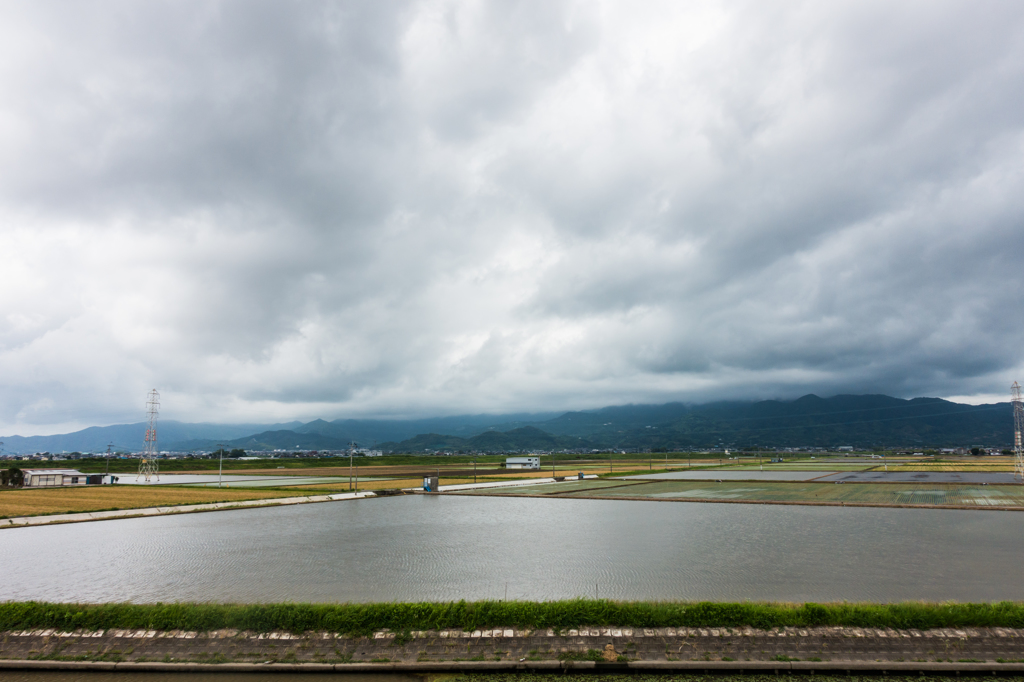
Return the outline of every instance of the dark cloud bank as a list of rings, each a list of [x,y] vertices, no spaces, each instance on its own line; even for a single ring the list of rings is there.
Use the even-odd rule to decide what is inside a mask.
[[[883,2],[780,3],[170,2],[66,2],[26,0],[0,6],[0,424],[5,432],[35,432],[138,419],[148,388],[161,388],[167,415],[187,421],[251,421],[578,409],[611,404],[861,393],[1000,397],[1021,373],[1024,158],[1024,9],[1015,3]]]

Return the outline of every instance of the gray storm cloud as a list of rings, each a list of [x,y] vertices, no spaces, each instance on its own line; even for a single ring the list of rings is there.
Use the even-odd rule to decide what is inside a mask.
[[[189,421],[268,420],[583,408],[608,404],[875,392],[904,396],[999,395],[1021,373],[1024,195],[1024,9],[1013,3],[883,2],[780,3],[382,2],[70,2],[13,0],[0,10],[0,428],[35,434],[79,425],[138,420],[147,389],[161,388],[167,416]]]

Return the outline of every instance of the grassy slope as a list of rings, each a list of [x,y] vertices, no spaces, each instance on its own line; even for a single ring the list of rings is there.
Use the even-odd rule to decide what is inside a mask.
[[[577,599],[551,602],[499,602],[328,604],[271,604],[249,605],[198,604],[111,604],[91,605],[14,602],[0,604],[0,631],[52,628],[61,630],[138,629],[206,631],[223,628],[257,631],[285,630],[293,632],[324,631],[361,635],[386,628],[396,631],[459,628],[469,630],[492,627],[549,628],[564,629],[582,626],[668,627],[729,627],[750,626],[765,629],[780,627],[847,626],[885,628],[983,627],[987,626],[1024,627],[1024,604],[1006,602],[994,604],[935,604],[913,603],[887,604],[807,604],[640,602]]]

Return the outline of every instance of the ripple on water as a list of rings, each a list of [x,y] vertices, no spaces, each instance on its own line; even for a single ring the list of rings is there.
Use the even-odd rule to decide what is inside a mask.
[[[1024,598],[1024,588],[1010,578],[1023,558],[1019,514],[1000,512],[554,499],[407,496],[395,498],[4,530],[0,599],[68,601],[309,601],[318,602],[495,599],[508,598],[549,599],[599,595],[619,599],[684,599],[812,601],[855,600],[890,601],[911,599],[977,601]]]

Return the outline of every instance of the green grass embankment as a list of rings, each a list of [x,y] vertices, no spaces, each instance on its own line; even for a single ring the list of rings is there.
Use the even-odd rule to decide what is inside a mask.
[[[394,631],[452,629],[472,630],[500,627],[569,629],[584,626],[661,627],[752,627],[756,628],[838,626],[907,629],[926,629],[942,627],[1024,627],[1024,604],[1012,602],[988,604],[938,604],[916,603],[880,604],[799,604],[683,602],[620,602],[605,600],[578,599],[552,602],[503,602],[499,601],[430,603],[310,604],[267,604],[245,605],[180,603],[172,604],[99,604],[95,605],[18,602],[0,603],[0,631],[52,628],[59,630],[139,629],[205,631],[228,628],[261,632],[280,630],[293,632],[326,631],[352,635],[365,635],[384,628]]]
[[[665,682],[670,679],[674,682],[807,682],[809,678],[816,682],[878,682],[881,678],[889,682],[900,682],[921,681],[921,674],[905,675],[893,675],[891,672],[883,678],[876,675],[822,675],[819,671],[811,679],[806,675],[784,675],[748,673],[733,675],[718,673],[704,674],[672,672],[671,677],[663,673],[631,673],[627,675],[600,675],[601,682]],[[551,682],[551,673],[470,673],[447,679],[446,682]],[[968,675],[954,677],[930,674],[927,682],[962,682]],[[1015,682],[1024,679],[1020,676],[1009,676],[999,675],[999,682]],[[991,673],[986,678],[991,679]]]

